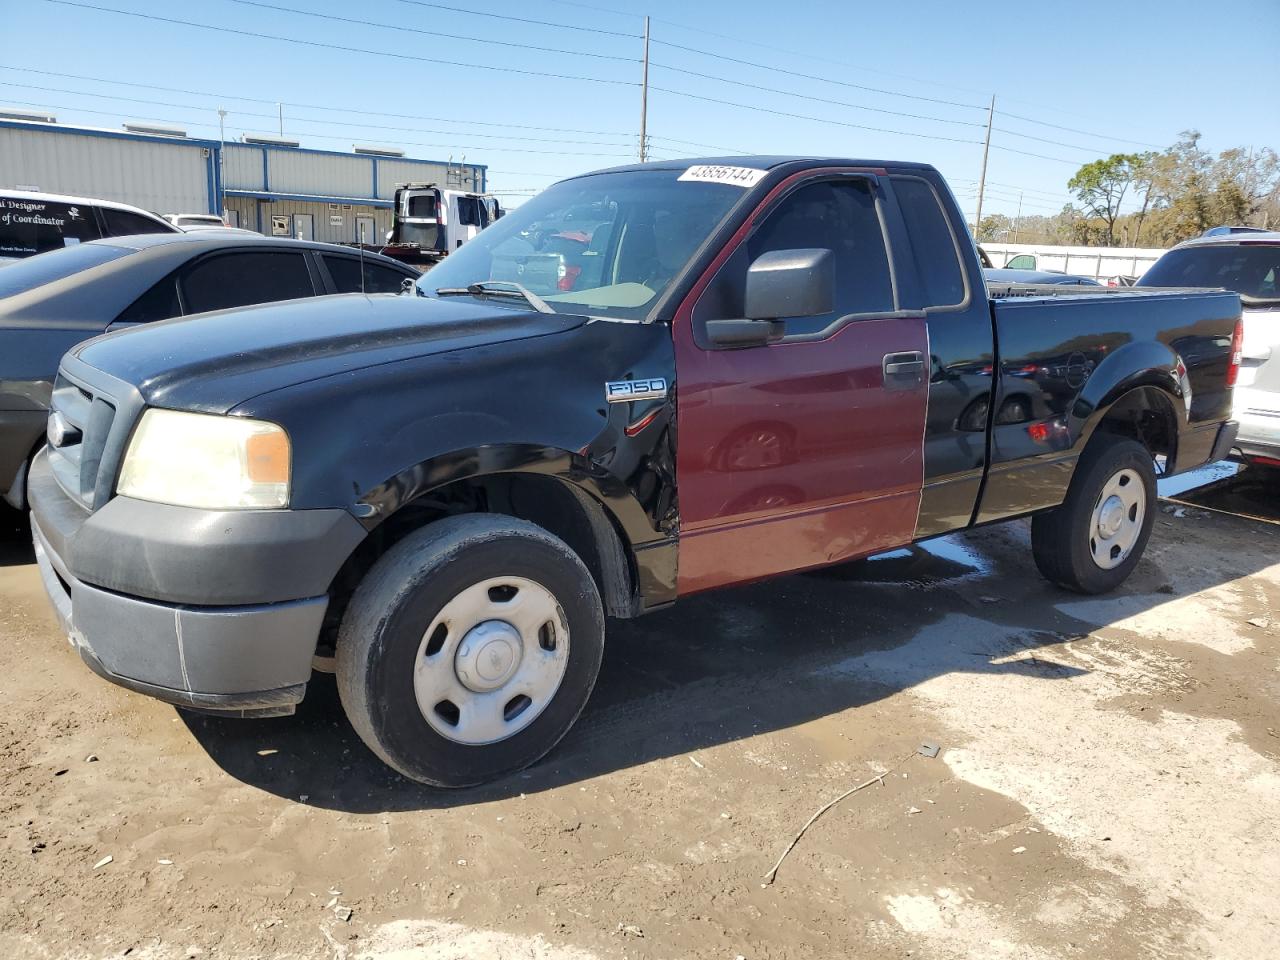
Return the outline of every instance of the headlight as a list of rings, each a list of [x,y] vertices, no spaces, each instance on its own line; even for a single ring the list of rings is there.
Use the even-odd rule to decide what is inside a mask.
[[[168,504],[216,509],[285,507],[288,503],[291,460],[290,442],[284,430],[275,424],[241,418],[154,409],[145,411],[126,452],[117,488],[121,495]]]

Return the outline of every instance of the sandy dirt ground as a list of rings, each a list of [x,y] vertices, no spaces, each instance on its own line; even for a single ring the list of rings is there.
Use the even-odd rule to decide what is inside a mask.
[[[1121,593],[1096,599],[1066,594],[1042,582],[1031,564],[1026,523],[991,528],[843,568],[691,600],[637,622],[611,624],[602,678],[581,723],[545,762],[506,783],[465,793],[433,793],[386,772],[355,737],[340,712],[331,677],[317,677],[296,717],[254,721],[195,718],[93,677],[58,633],[21,535],[9,532],[0,547],[0,958],[311,958],[387,960],[661,958],[1256,958],[1276,955],[1280,928],[1280,527],[1273,521],[1280,488],[1255,485],[1163,507],[1147,557]],[[809,829],[768,887],[762,877],[815,808],[879,773],[884,777],[839,804]],[[915,752],[923,741],[942,747],[933,760]]]

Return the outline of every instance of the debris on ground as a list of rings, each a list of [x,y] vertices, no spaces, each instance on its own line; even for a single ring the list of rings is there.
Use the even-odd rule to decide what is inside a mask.
[[[643,930],[638,925],[619,922],[614,933],[625,937],[644,938]]]
[[[96,870],[113,862],[113,856],[107,855],[94,864],[93,869]]]

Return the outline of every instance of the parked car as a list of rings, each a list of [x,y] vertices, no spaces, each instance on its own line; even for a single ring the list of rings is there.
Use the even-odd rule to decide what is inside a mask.
[[[0,262],[16,260],[102,238],[154,233],[175,233],[177,228],[163,219],[144,210],[123,203],[51,194],[0,189]]]
[[[184,228],[198,227],[203,228],[223,228],[227,226],[223,218],[215,214],[165,214],[164,219],[175,227]]]
[[[53,382],[61,355],[80,342],[103,333],[179,316],[281,300],[361,291],[361,257],[357,251],[334,245],[265,237],[228,230],[143,235],[93,241],[27,259],[0,272],[0,493],[12,506],[23,508],[27,465],[43,442]],[[364,289],[371,293],[400,291],[405,280],[419,278],[419,272],[387,258],[364,254]]]
[[[1006,269],[985,269],[983,273],[988,283],[1003,284],[1038,284],[1088,286],[1099,287],[1104,285],[1091,278],[1071,275],[1055,272],[1004,268]]]
[[[1224,288],[1239,293],[1243,304],[1243,339],[1239,345],[1240,365],[1235,387],[1235,414],[1240,424],[1238,447],[1246,461],[1257,464],[1280,468],[1280,232],[1263,232],[1252,229],[1228,228],[1237,231],[1212,233],[1185,242],[1170,250],[1140,279],[1139,287],[1197,287]]]
[[[1220,457],[1234,441],[1229,380],[1241,300],[1228,291],[989,298],[962,214],[934,167],[910,163],[747,157],[647,163],[576,177],[549,187],[462,246],[418,281],[418,297],[328,298],[225,312],[104,336],[69,352],[55,382],[48,446],[31,467],[32,528],[42,580],[66,632],[89,666],[109,680],[182,706],[246,717],[290,713],[305,694],[316,654],[334,658],[341,703],[361,739],[395,770],[426,783],[458,787],[499,777],[541,758],[571,727],[590,695],[603,655],[605,616],[634,617],[698,592],[846,561],[980,524],[1030,515],[1032,556],[1048,580],[1090,594],[1121,584],[1141,558],[1156,514],[1155,455],[1175,474]],[[600,262],[564,290],[551,272],[524,282],[494,278],[499,250],[577,207],[601,211],[589,243]],[[976,401],[1000,416],[964,418]]]

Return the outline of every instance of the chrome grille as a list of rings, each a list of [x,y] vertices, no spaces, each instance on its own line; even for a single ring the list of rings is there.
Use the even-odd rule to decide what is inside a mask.
[[[50,466],[60,486],[71,496],[87,507],[93,508],[104,451],[116,414],[116,401],[102,393],[96,393],[59,373],[53,390],[49,428],[47,434]]]

